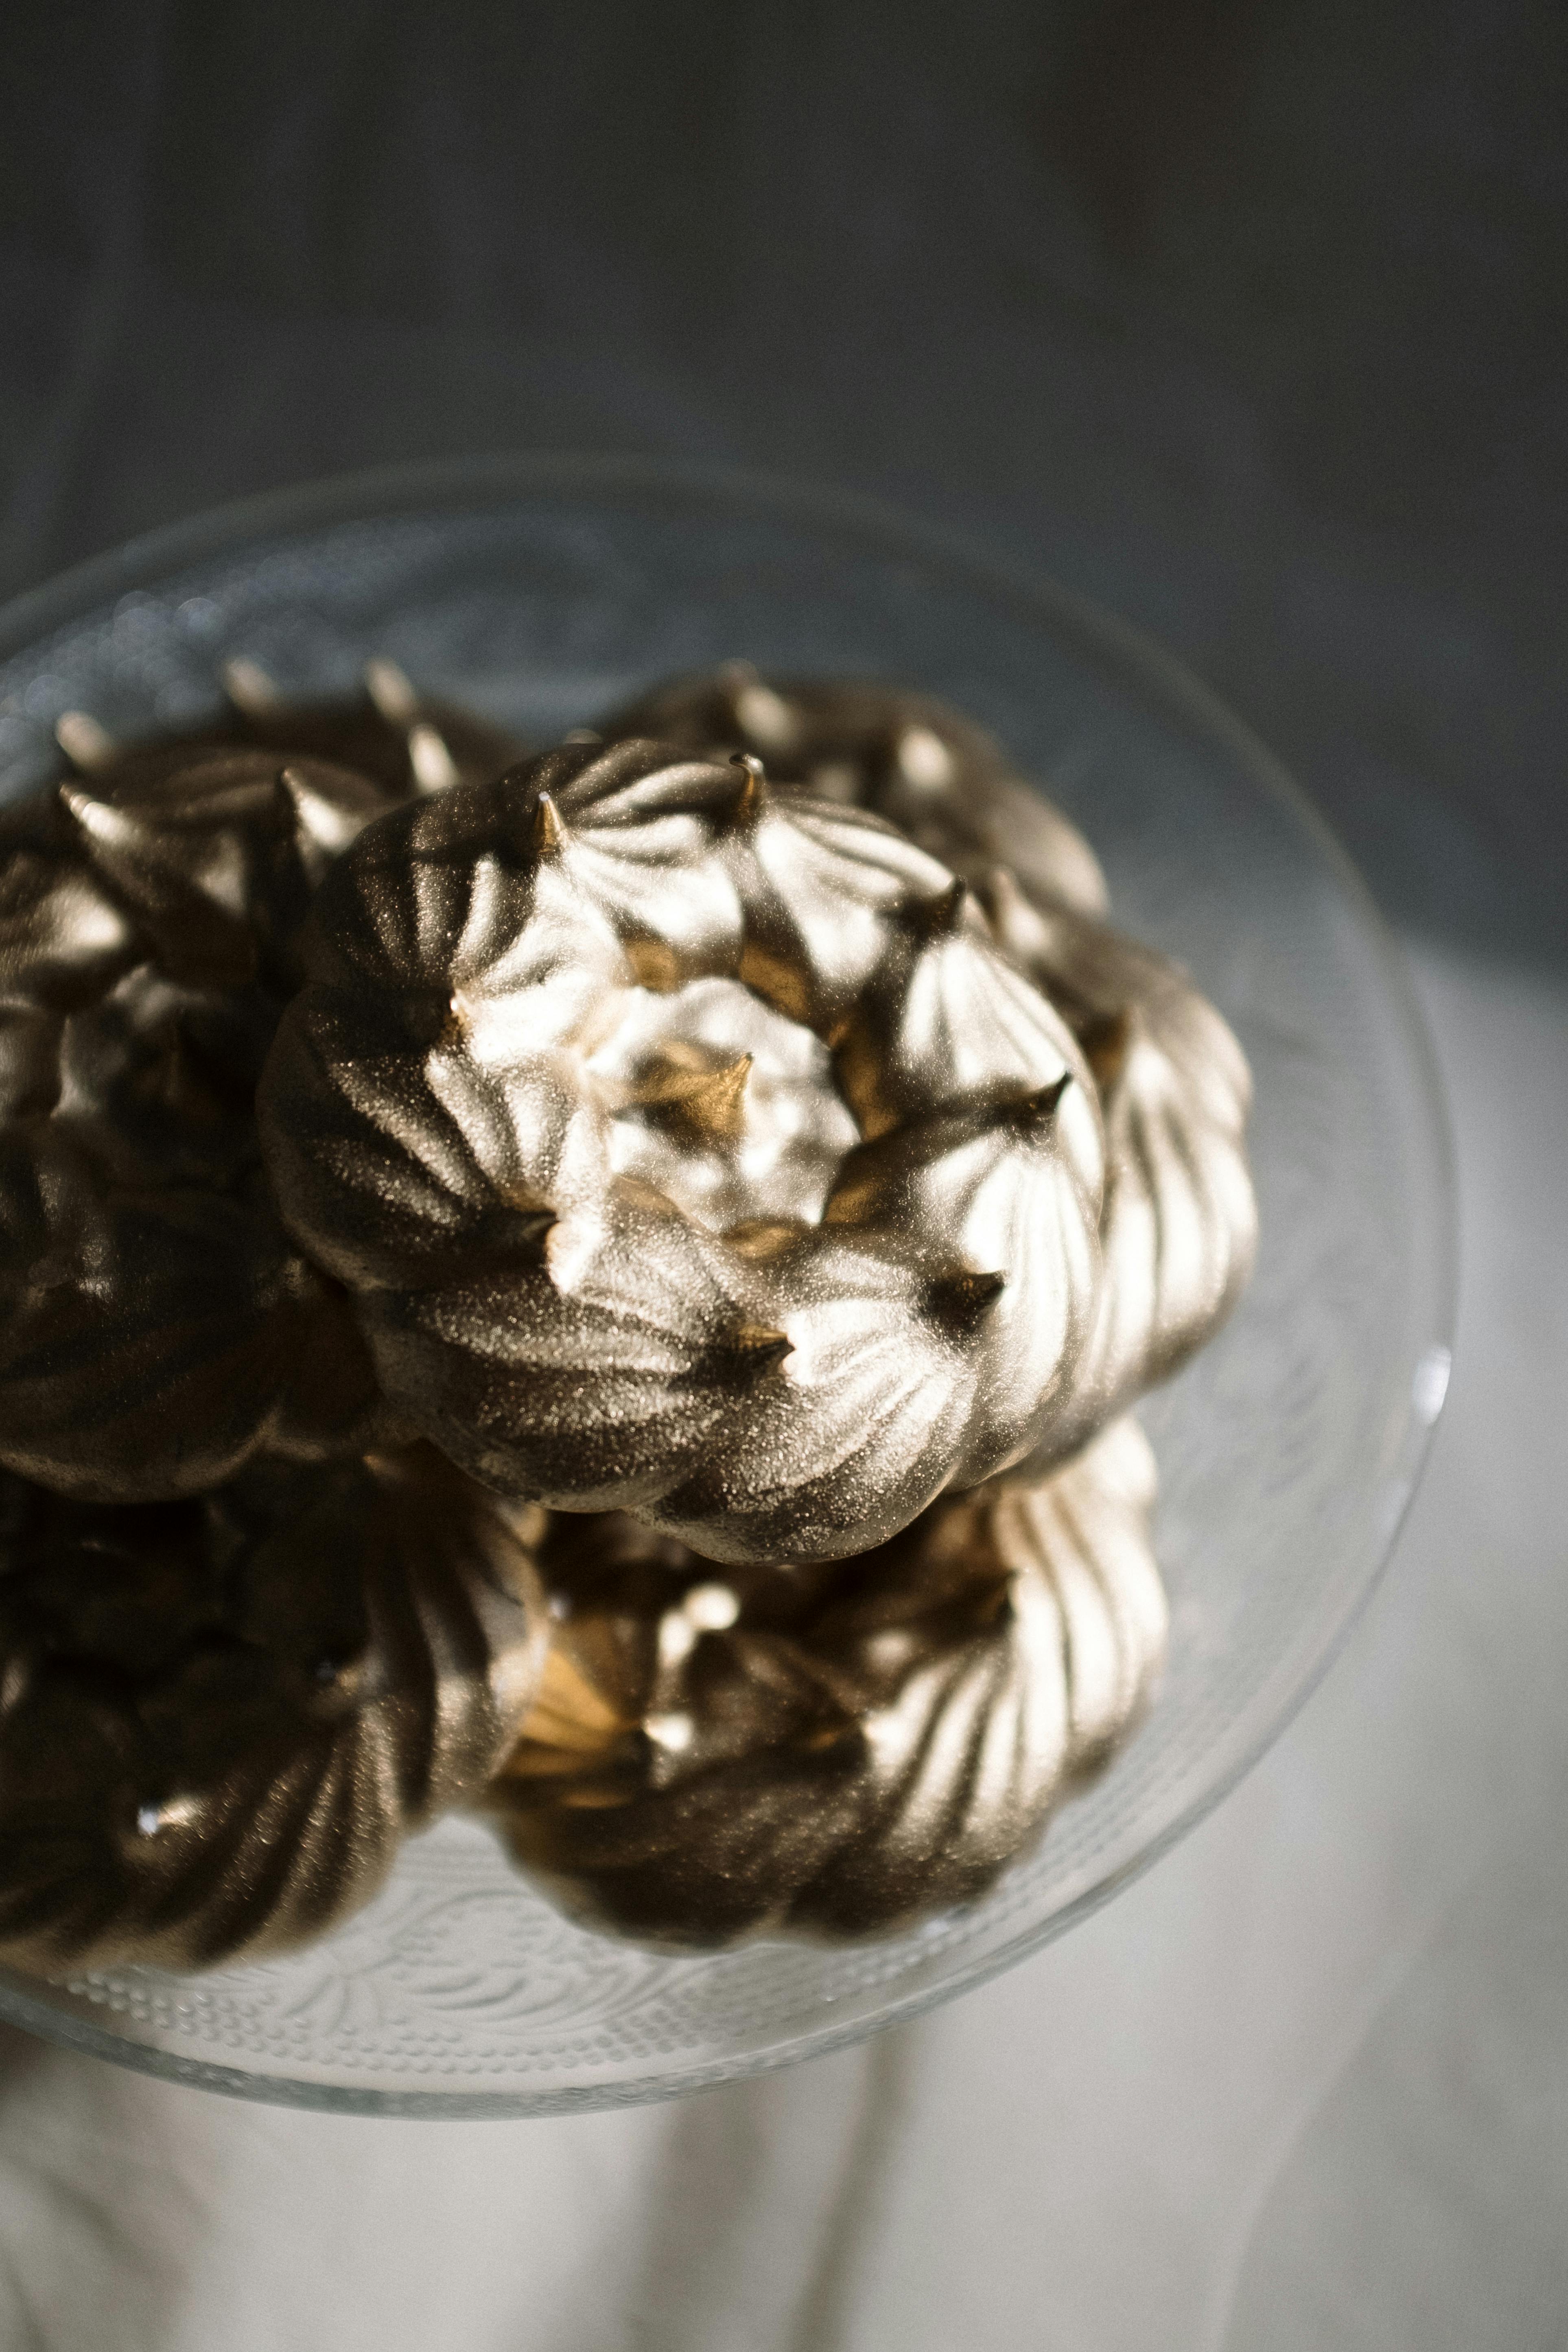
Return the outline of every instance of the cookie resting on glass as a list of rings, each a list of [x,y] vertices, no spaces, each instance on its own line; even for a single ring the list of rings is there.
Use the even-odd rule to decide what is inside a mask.
[[[1167,1616],[1150,1534],[1155,1465],[1128,1407],[1216,1329],[1247,1276],[1257,1224],[1244,1149],[1250,1080],[1235,1038],[1183,971],[1113,929],[1094,852],[980,728],[931,698],[870,682],[767,678],[743,663],[665,683],[540,759],[374,661],[357,701],[291,706],[253,662],[227,665],[227,713],[195,735],[127,749],[81,712],[58,722],[74,775],[0,816],[0,1959],[47,1972],[135,1960],[185,1969],[292,1947],[342,1920],[382,1884],[403,1839],[454,1806],[476,1810],[541,1891],[584,1924],[668,1948],[887,1933],[981,1895],[1138,1723],[1158,1681]]]
[[[532,1516],[482,1491],[427,1447],[328,1466],[261,1464],[197,1499],[132,1506],[89,1506],[12,1477],[0,1480],[0,1960],[45,1971],[134,1961],[186,1969],[289,1948],[331,1928],[374,1895],[405,1835],[481,1791],[515,1738],[538,1681],[545,1622],[531,1570]]]
[[[1147,1532],[1155,1484],[1152,1457],[1134,1423],[1114,1423],[1075,1462],[1044,1477],[1009,1474],[936,1502],[890,1541],[827,1570],[723,1570],[634,1520],[552,1515],[537,1555],[552,1617],[536,1701],[485,1803],[516,1858],[564,1910],[585,1923],[658,1944],[709,1947],[755,1935],[795,1933],[837,1939],[889,1932],[977,1896],[1037,1839],[1057,1802],[1101,1765],[1143,1709],[1163,1654],[1167,1612]]]

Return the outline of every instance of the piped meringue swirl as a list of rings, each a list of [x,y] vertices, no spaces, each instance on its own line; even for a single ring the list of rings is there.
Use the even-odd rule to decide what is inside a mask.
[[[758,754],[775,782],[880,814],[966,879],[975,879],[1000,860],[1008,863],[1029,888],[1041,888],[1086,915],[1103,915],[1108,902],[1104,877],[1090,845],[1060,810],[1018,772],[999,741],[977,723],[936,697],[872,680],[763,676],[749,662],[735,660],[708,671],[662,681],[595,722],[606,740],[653,735],[700,755]]]
[[[546,1625],[531,1564],[542,1513],[506,1507],[427,1449],[311,1468],[268,1463],[195,1500],[103,1508],[0,1475],[0,1958],[38,1971],[133,1962],[187,1969],[287,1948],[331,1928],[368,1900],[384,1880],[405,1835],[481,1792],[534,1697]]]
[[[1036,1446],[1074,1370],[1094,1310],[1103,1171],[1100,1117],[1089,1070],[1065,1024],[995,946],[963,883],[889,826],[861,812],[769,792],[759,763],[716,764],[639,741],[564,747],[500,780],[395,813],[344,853],[316,901],[306,986],[281,1023],[258,1098],[268,1171],[287,1219],[310,1256],[351,1290],[387,1397],[458,1463],[500,1490],[576,1511],[629,1509],[717,1560],[837,1559],[886,1539],[949,1485],[974,1485]]]
[[[598,723],[608,739],[649,729],[711,755],[731,747],[766,752],[779,778],[884,814],[973,886],[998,943],[1062,1013],[1090,1063],[1106,1118],[1108,1177],[1100,1234],[1104,1268],[1091,1335],[1037,1459],[1062,1461],[1151,1384],[1170,1375],[1220,1326],[1246,1285],[1257,1247],[1257,1210],[1244,1145],[1252,1087],[1243,1052],[1223,1019],[1181,968],[1108,924],[1106,886],[1091,849],[1058,809],[1016,774],[996,741],[936,698],[861,680],[772,678],[742,662],[659,684]]]
[[[351,771],[256,750],[123,763],[22,804],[0,824],[0,1464],[64,1491],[105,1501],[149,1500],[201,1491],[265,1451],[310,1459],[363,1449],[385,1419],[366,1350],[341,1291],[305,1261],[279,1222],[264,1176],[253,1114],[254,1087],[280,1009],[300,976],[296,943],[317,882],[348,841],[392,803],[382,787]]]
[[[550,1644],[534,1705],[484,1804],[520,1864],[574,1917],[654,1944],[702,1948],[772,1933],[836,1939],[896,1930],[977,1896],[1036,1840],[1058,1801],[1104,1761],[1146,1706],[1163,1655],[1167,1608],[1148,1541],[1153,1462],[1135,1423],[1122,1421],[1052,1478],[1004,1477],[938,1501],[894,1539],[852,1561],[806,1577],[719,1569],[629,1519],[551,1520],[538,1555],[552,1609]]]

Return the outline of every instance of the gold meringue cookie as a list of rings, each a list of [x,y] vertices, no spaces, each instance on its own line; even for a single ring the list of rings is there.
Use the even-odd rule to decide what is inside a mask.
[[[584,1922],[658,1944],[702,1947],[781,1932],[837,1938],[894,1930],[979,1895],[1037,1836],[1058,1801],[1110,1754],[1145,1706],[1163,1656],[1167,1612],[1147,1532],[1154,1489],[1153,1462],[1135,1423],[1123,1420],[1047,1481],[1005,1477],[936,1503],[889,1544],[808,1578],[718,1569],[626,1519],[552,1519],[539,1553],[555,1618],[537,1701],[485,1803],[517,1860],[562,1907]]]
[[[150,1499],[200,1492],[266,1452],[308,1462],[358,1450],[378,1432],[394,1428],[356,1325],[337,1286],[319,1277],[289,1244],[264,1195],[228,1200],[189,1187],[146,1195],[105,1195],[100,1171],[83,1156],[35,1146],[0,1158],[0,1205],[8,1265],[0,1277],[0,1463],[86,1500]]]
[[[268,1467],[195,1501],[105,1509],[69,1502],[16,1479],[0,1480],[0,1959],[43,1973],[135,1961],[187,1969],[283,1949],[327,1930],[365,1902],[384,1880],[404,1836],[478,1793],[513,1739],[538,1681],[543,1631],[528,1542],[541,1515],[504,1506],[423,1447],[400,1455],[311,1470]]]
[[[1103,875],[1090,845],[1059,810],[1017,773],[999,743],[977,724],[937,698],[870,680],[763,677],[748,662],[733,661],[710,671],[667,680],[596,722],[605,740],[652,735],[703,755],[757,754],[778,783],[798,785],[819,797],[871,809],[968,880],[1001,860],[1010,865],[1026,885],[1089,915],[1103,915],[1108,902]]]
[[[739,663],[663,684],[600,723],[606,737],[660,730],[694,751],[765,750],[780,773],[884,814],[973,884],[999,943],[1065,1016],[1093,1067],[1106,1118],[1108,1178],[1101,1232],[1104,1269],[1091,1338],[1042,1443],[1040,1462],[1063,1461],[1149,1385],[1170,1375],[1221,1325],[1246,1284],[1257,1248],[1257,1212],[1244,1146],[1252,1085],[1243,1053],[1226,1024],[1179,968],[1107,925],[1105,882],[1088,845],[1062,814],[1013,774],[994,740],[934,699],[859,681],[770,679]]]
[[[1245,1145],[1252,1082],[1244,1053],[1227,1024],[1178,966],[1094,919],[1026,894],[1007,868],[997,868],[977,892],[998,942],[1049,996],[1074,1031],[1095,1073],[1106,1120],[1108,1175],[1100,1234],[1104,1270],[1089,1339],[1037,1458],[1041,1463],[1067,1459],[1105,1419],[1177,1370],[1222,1324],[1244,1289],[1257,1253],[1258,1213]]]
[[[296,944],[317,880],[348,840],[391,804],[380,786],[350,772],[250,750],[70,785],[7,814],[0,840],[0,1464],[82,1496],[129,1501],[191,1493],[230,1475],[256,1452],[276,1449],[305,1458],[361,1450],[387,1422],[368,1356],[341,1292],[307,1265],[278,1223],[261,1166],[252,1106],[255,1083],[281,1007],[299,976]]]
[[[371,777],[395,799],[493,777],[523,756],[524,746],[509,732],[451,703],[421,696],[401,668],[383,656],[367,662],[358,693],[333,699],[292,700],[254,659],[239,656],[223,667],[228,709],[219,718],[183,736],[121,745],[95,720],[78,711],[66,714],[56,730],[62,748],[76,767],[115,790],[137,790],[173,766],[187,766],[204,752],[254,746],[287,757],[317,758]]]
[[[284,1213],[311,1260],[351,1288],[387,1397],[464,1467],[499,1488],[577,1511],[626,1507],[718,1559],[840,1557],[888,1538],[950,1482],[975,1483],[1037,1444],[1073,1369],[1094,1304],[1102,1179],[1100,1118],[1087,1068],[1063,1023],[993,944],[962,883],[892,828],[863,813],[769,793],[761,772],[635,743],[565,747],[500,780],[397,813],[350,848],[325,883],[312,919],[311,979],[281,1024],[258,1099],[268,1170]]]
[[[238,731],[245,740],[290,754],[311,753],[369,774],[399,797],[441,790],[454,783],[489,781],[523,756],[524,746],[510,732],[450,702],[421,696],[400,667],[384,656],[366,663],[359,697],[303,704],[293,701],[251,660],[230,662],[224,674]]]

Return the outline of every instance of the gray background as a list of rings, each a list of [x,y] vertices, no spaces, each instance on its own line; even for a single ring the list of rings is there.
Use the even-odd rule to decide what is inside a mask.
[[[396,458],[526,447],[628,447],[757,465],[879,492],[1100,597],[1183,653],[1283,753],[1332,815],[1412,947],[1456,1111],[1467,1269],[1457,1376],[1430,1471],[1384,1586],[1333,1675],[1268,1759],[1200,1832],[1100,1918],[984,1993],[868,2051],[679,2107],[542,2126],[361,2125],[234,2108],[14,2041],[0,2071],[0,2343],[65,2347],[1045,2347],[1266,2352],[1335,2345],[1543,2351],[1568,2344],[1568,1873],[1563,1844],[1568,1597],[1560,1466],[1568,1396],[1568,805],[1562,618],[1568,560],[1568,11],[1504,0],[1013,0],[495,5],[13,3],[0,74],[0,590],[19,589],[130,533],[242,492]]]

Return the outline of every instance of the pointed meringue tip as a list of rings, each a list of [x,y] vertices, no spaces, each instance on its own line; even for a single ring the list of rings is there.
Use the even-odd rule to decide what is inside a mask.
[[[1006,1108],[1006,1115],[1025,1130],[1035,1130],[1047,1126],[1054,1117],[1064,1095],[1072,1081],[1072,1071],[1067,1070],[1056,1081],[1016,1098]]]
[[[79,830],[81,845],[94,865],[121,889],[128,889],[140,904],[149,889],[154,901],[163,902],[170,893],[189,910],[198,904],[240,931],[247,932],[243,921],[236,923],[233,911],[204,888],[202,882],[189,870],[176,837],[133,808],[127,808],[67,781],[57,787],[60,803]]]
[[[362,674],[365,691],[379,716],[391,727],[405,730],[416,723],[419,702],[414,686],[401,667],[388,657],[377,655],[367,661]]]
[[[791,705],[748,664],[743,676],[734,676],[728,681],[730,702],[737,724],[747,738],[775,755],[787,750],[797,734],[797,717]]]
[[[969,906],[970,895],[968,885],[962,877],[955,877],[942,890],[931,897],[909,902],[906,910],[911,927],[924,939],[932,940],[952,936],[962,928]]]
[[[518,1236],[526,1245],[542,1250],[551,1233],[559,1222],[558,1213],[552,1208],[544,1207],[540,1209],[516,1212],[516,1226]]]
[[[561,1221],[559,1210],[542,1200],[529,1188],[519,1186],[501,1192],[505,1231],[509,1243],[542,1254],[551,1234]],[[466,1008],[460,995],[452,996],[445,1030],[455,1033],[462,1028]]]
[[[66,781],[58,787],[59,803],[78,829],[79,845],[96,869],[137,908],[153,931],[164,969],[177,978],[192,958],[205,980],[216,985],[243,984],[256,976],[257,937],[245,912],[232,902],[223,872],[210,877],[192,862],[188,837],[133,807],[127,808]]]
[[[681,1062],[656,1062],[644,1072],[632,1098],[646,1114],[693,1130],[706,1141],[737,1141],[742,1128],[745,1092],[753,1065],[752,1055],[744,1053],[716,1067],[691,1067]]]
[[[737,752],[731,756],[731,765],[743,772],[740,789],[730,813],[730,824],[734,826],[746,826],[755,822],[768,803],[768,788],[763,762],[756,755]]]
[[[953,781],[954,763],[951,751],[937,733],[927,726],[917,724],[907,727],[898,738],[895,755],[898,766],[905,781],[919,791],[934,793]]]
[[[247,656],[235,656],[221,665],[220,677],[224,689],[230,701],[242,715],[260,719],[274,715],[280,707],[282,698],[275,682],[260,665]]]
[[[939,1279],[932,1286],[932,1306],[942,1319],[963,1328],[973,1322],[1006,1288],[1006,1276],[1000,1271],[977,1272],[968,1269],[959,1269]]]
[[[716,1633],[727,1630],[735,1623],[741,1613],[741,1598],[731,1587],[717,1580],[694,1586],[688,1591],[681,1604],[681,1611],[690,1624],[700,1633]]]
[[[742,1325],[733,1333],[732,1343],[735,1353],[744,1359],[749,1370],[758,1373],[776,1368],[793,1352],[793,1344],[784,1331],[774,1328]]]
[[[133,817],[119,807],[67,781],[58,787],[58,798],[64,808],[91,843],[120,848],[140,836],[141,829]]]
[[[108,766],[116,755],[116,743],[107,730],[89,713],[74,709],[62,712],[55,723],[54,733],[58,747],[79,772],[90,773]]]
[[[274,786],[287,822],[290,823],[301,849],[331,856],[344,849],[360,828],[363,819],[348,814],[315,786],[302,769],[288,764],[278,774]]]
[[[305,819],[319,797],[300,770],[291,766],[285,766],[279,772],[275,780],[274,791],[284,804],[288,814],[297,819]]]
[[[409,730],[407,740],[408,755],[415,785],[421,794],[436,794],[459,782],[459,772],[443,736],[429,721],[419,721]]]
[[[542,791],[538,796],[533,821],[533,845],[536,856],[542,861],[558,857],[565,847],[566,831],[554,799],[549,793]]]
[[[752,1054],[742,1054],[732,1063],[711,1073],[680,1099],[679,1109],[691,1123],[720,1139],[734,1139],[740,1131],[745,1091],[752,1066]]]

